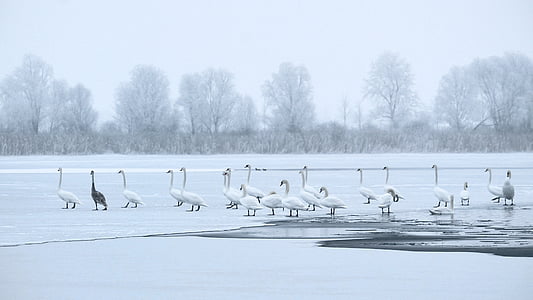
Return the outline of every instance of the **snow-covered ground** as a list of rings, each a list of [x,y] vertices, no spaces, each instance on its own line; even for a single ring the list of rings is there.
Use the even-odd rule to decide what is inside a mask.
[[[510,154],[389,154],[355,155],[226,155],[204,156],[144,156],[127,155],[0,157],[0,263],[1,267],[0,292],[10,298],[18,296],[25,298],[78,298],[100,296],[116,299],[117,295],[145,298],[149,296],[200,298],[244,296],[294,298],[304,294],[322,298],[328,296],[380,298],[426,298],[471,293],[476,298],[528,298],[533,290],[529,284],[533,262],[532,258],[507,258],[477,253],[434,253],[324,248],[315,246],[318,239],[306,240],[220,239],[186,237],[142,237],[149,235],[214,231],[261,225],[267,222],[294,220],[286,217],[287,212],[277,211],[277,216],[268,216],[269,210],[259,211],[256,217],[244,217],[245,211],[224,208],[227,202],[222,193],[222,170],[228,167],[240,169],[248,163],[257,168],[276,169],[296,169],[252,172],[251,184],[266,191],[282,191],[279,186],[281,179],[289,179],[292,194],[296,194],[302,184],[297,169],[309,165],[309,185],[328,187],[330,193],[347,201],[348,209],[339,211],[336,220],[364,218],[385,222],[408,220],[435,222],[451,220],[449,216],[430,216],[428,211],[436,202],[432,192],[434,179],[431,165],[439,164],[439,184],[458,196],[465,180],[470,184],[471,206],[457,208],[454,220],[466,224],[484,222],[506,228],[533,228],[533,154],[515,153]],[[384,165],[391,168],[389,182],[400,190],[405,199],[393,204],[391,216],[382,216],[376,203],[364,205],[365,200],[358,194],[359,178],[356,168],[376,168],[364,172],[364,184],[381,193],[385,178]],[[187,190],[201,194],[210,206],[197,212],[187,213],[188,206],[174,207],[175,201],[168,194],[170,175],[165,173],[169,168],[176,171],[174,185],[179,188],[183,176],[176,170],[187,167]],[[488,174],[483,172],[486,167],[493,167],[493,184],[502,185],[507,168],[513,171],[512,181],[516,189],[515,207],[510,209],[491,202],[487,188]],[[63,188],[78,195],[83,204],[73,210],[61,209],[65,204],[57,197],[58,167],[64,168]],[[140,194],[145,204],[136,209],[123,209],[122,178],[117,172],[120,168],[126,171],[128,188]],[[90,196],[90,170],[96,170],[96,188],[105,194],[110,206],[108,211],[92,211],[94,204]],[[231,186],[236,187],[246,180],[247,171],[235,170]],[[319,209],[315,212],[301,212],[300,219],[324,217],[329,210]],[[319,239],[332,238],[325,233]]]

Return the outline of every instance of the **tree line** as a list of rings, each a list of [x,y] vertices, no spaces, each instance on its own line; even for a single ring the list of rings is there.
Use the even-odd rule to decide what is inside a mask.
[[[477,59],[465,66],[455,66],[442,76],[432,109],[423,109],[414,87],[414,75],[408,62],[395,53],[386,52],[379,56],[371,65],[360,100],[343,99],[338,116],[333,122],[321,123],[316,121],[311,76],[305,66],[285,63],[262,84],[263,105],[258,108],[255,99],[236,91],[233,73],[226,70],[212,68],[182,76],[177,97],[170,96],[170,81],[163,71],[151,65],[135,65],[128,80],[117,86],[114,105],[115,117],[99,126],[91,91],[81,83],[71,85],[64,80],[54,78],[53,68],[36,55],[25,55],[22,64],[0,82],[0,155],[122,153],[285,153],[376,152],[454,152],[533,151],[533,64],[529,57],[516,53]]]

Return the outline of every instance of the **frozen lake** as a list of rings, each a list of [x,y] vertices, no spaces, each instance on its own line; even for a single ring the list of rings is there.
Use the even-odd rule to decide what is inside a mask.
[[[265,271],[258,280],[269,281],[268,275],[275,276],[277,268],[297,268],[270,283],[274,289],[281,287],[290,276],[310,280],[309,287],[320,286],[324,292],[315,294],[317,298],[334,295],[333,291],[345,289],[337,295],[349,299],[355,287],[350,284],[354,279],[361,283],[357,296],[369,295],[373,288],[382,290],[378,295],[385,296],[397,292],[397,296],[414,298],[417,286],[408,284],[404,290],[398,285],[406,279],[423,280],[421,292],[432,293],[431,284],[438,285],[437,291],[445,292],[446,283],[438,282],[439,276],[428,276],[432,269],[421,263],[437,260],[433,268],[442,269],[448,279],[465,279],[475,277],[482,281],[468,287],[453,288],[454,293],[475,293],[486,298],[500,298],[505,295],[526,299],[533,290],[525,279],[531,276],[532,258],[509,258],[477,253],[430,253],[327,248],[317,247],[318,242],[369,237],[368,232],[374,231],[404,234],[408,227],[412,235],[444,233],[483,235],[474,241],[454,240],[450,242],[432,240],[423,245],[481,246],[530,247],[533,227],[533,153],[507,154],[376,154],[354,155],[253,155],[165,156],[127,155],[0,157],[0,257],[4,271],[0,289],[12,297],[34,298],[38,295],[51,298],[58,292],[43,285],[59,288],[61,283],[37,276],[53,269],[58,279],[69,278],[68,261],[88,270],[90,274],[101,276],[95,266],[109,264],[117,268],[113,276],[125,278],[124,285],[132,285],[129,289],[111,286],[104,288],[122,295],[157,295],[157,287],[164,285],[162,297],[176,288],[196,286],[195,278],[209,277],[199,297],[261,296],[244,289],[216,293],[215,283],[209,281],[234,276],[237,282]],[[266,191],[283,192],[279,186],[281,179],[289,179],[292,194],[297,194],[302,180],[296,170],[309,165],[309,185],[328,187],[329,192],[345,200],[349,209],[337,211],[335,218],[327,216],[328,209],[300,213],[300,218],[286,218],[287,212],[278,210],[275,216],[268,216],[269,210],[258,211],[256,217],[244,217],[245,210],[225,209],[227,201],[222,193],[223,183],[222,170],[228,167],[236,169],[232,177],[232,187],[246,181],[247,172],[242,169],[246,163],[268,171],[252,171],[251,184]],[[471,206],[457,206],[455,216],[431,216],[428,211],[436,202],[432,189],[434,185],[433,164],[439,164],[439,185],[458,196],[465,180],[470,183]],[[385,178],[384,165],[391,169],[389,182],[400,190],[405,199],[393,204],[391,215],[382,215],[375,201],[368,206],[358,192],[359,176],[354,169],[367,168],[364,174],[364,184],[381,194]],[[210,206],[197,212],[185,212],[190,206],[174,207],[175,201],[168,194],[170,175],[165,173],[169,169],[176,170],[174,186],[181,187],[182,174],[176,171],[181,167],[187,167],[187,190],[202,195]],[[504,208],[502,204],[491,203],[487,188],[488,174],[482,171],[488,167],[493,168],[493,184],[502,185],[507,168],[513,171],[512,181],[516,191],[514,207]],[[126,202],[122,195],[122,177],[116,172],[125,169],[129,188],[142,196],[145,205],[135,209],[121,209]],[[63,210],[64,202],[57,197],[58,167],[63,167],[63,188],[76,194],[83,203],[75,209]],[[90,196],[90,170],[96,170],[96,188],[107,196],[109,211],[92,211],[94,204]],[[149,271],[156,279],[139,281],[140,286],[135,287],[128,270]],[[393,266],[402,271],[386,272],[382,263],[360,265],[365,258],[380,261],[394,260]],[[455,275],[452,266],[444,261],[468,262],[474,269]],[[23,291],[26,280],[39,281],[41,294]],[[293,298],[299,295],[288,290],[278,289],[269,296]],[[190,236],[223,236],[227,232],[238,232],[229,239],[194,238]],[[176,264],[158,272],[156,267],[167,259]],[[267,292],[268,285],[252,282],[249,287]],[[274,264],[276,248],[289,253]],[[191,276],[175,275],[177,282],[166,279],[170,273],[181,271]],[[144,250],[159,256],[145,262]],[[309,293],[303,284],[294,286],[296,292]],[[319,284],[314,286],[313,281],[320,281],[325,272],[332,277]],[[158,255],[154,245],[168,248]],[[95,257],[92,251],[112,253]],[[495,282],[500,273],[511,275]],[[92,279],[83,277],[87,289]],[[302,259],[291,259],[301,250]],[[143,260],[136,270],[133,264],[139,259]],[[91,296],[102,294],[90,288]],[[484,264],[495,264],[497,268],[487,268]],[[410,261],[419,261],[412,270]],[[395,283],[381,286],[382,280]],[[12,272],[30,267],[28,272]],[[221,257],[215,263],[211,254]],[[237,274],[234,268],[246,268]],[[183,260],[197,261],[183,265]],[[119,258],[124,254],[130,261]],[[183,295],[193,297],[192,291]],[[221,260],[238,261],[232,264]],[[30,272],[33,263],[37,270]],[[277,228],[271,224],[285,224]],[[72,279],[74,284],[83,279]]]

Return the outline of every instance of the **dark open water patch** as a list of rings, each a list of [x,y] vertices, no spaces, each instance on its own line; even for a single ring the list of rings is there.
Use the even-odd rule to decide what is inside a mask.
[[[197,234],[197,236],[217,238],[291,239],[313,239],[318,240],[318,246],[325,247],[372,249],[436,252],[466,252],[487,253],[501,256],[516,257],[533,257],[533,228],[529,226],[510,226],[504,222],[489,220],[476,220],[467,222],[453,219],[441,219],[432,221],[411,219],[399,219],[395,218],[386,220],[367,216],[344,216],[335,218],[325,217],[294,219],[269,223],[264,226],[251,227],[221,232],[208,232]]]

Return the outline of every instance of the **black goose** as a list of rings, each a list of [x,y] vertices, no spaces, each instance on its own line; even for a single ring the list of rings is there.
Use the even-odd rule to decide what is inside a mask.
[[[98,204],[105,206],[103,210],[107,210],[107,205],[105,196],[100,192],[95,189],[94,176],[94,170],[91,170],[90,174],[92,177],[92,181],[91,196],[95,203],[95,210],[98,210]]]

